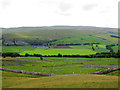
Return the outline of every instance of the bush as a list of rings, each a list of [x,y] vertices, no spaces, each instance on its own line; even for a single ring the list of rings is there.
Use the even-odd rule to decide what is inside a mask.
[[[58,52],[58,57],[62,57],[63,56],[59,53]]]
[[[16,57],[20,56],[19,53],[12,53],[8,52],[10,53],[2,53],[2,57],[4,57],[4,58],[9,56],[10,57]]]

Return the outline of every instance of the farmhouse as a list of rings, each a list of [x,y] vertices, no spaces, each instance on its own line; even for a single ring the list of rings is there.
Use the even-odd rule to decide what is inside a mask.
[[[55,46],[52,48],[70,48],[72,47],[66,46]]]

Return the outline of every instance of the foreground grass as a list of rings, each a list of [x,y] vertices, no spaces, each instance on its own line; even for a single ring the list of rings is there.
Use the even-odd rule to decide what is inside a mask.
[[[72,66],[68,66],[54,67],[48,67],[34,66],[35,67],[27,66],[4,66],[4,68],[14,69],[17,70],[21,70],[33,72],[48,73],[59,75],[72,74],[86,73],[90,73],[95,72],[102,70],[106,70],[106,68],[94,67],[79,67],[78,65],[74,65]]]
[[[111,72],[105,75],[107,75],[118,76],[120,76],[120,70],[116,70],[118,71]]]
[[[118,78],[117,76],[113,76],[97,75],[69,75],[56,76],[48,77],[42,77],[31,75],[16,73],[11,72],[3,71],[2,84],[3,88],[118,88]]]

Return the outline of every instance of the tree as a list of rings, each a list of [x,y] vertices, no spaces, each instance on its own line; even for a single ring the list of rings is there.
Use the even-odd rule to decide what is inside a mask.
[[[14,57],[21,56],[17,53],[13,53],[7,52],[9,53],[2,53],[2,57],[4,57],[4,58],[8,56],[10,57]]]
[[[63,56],[59,53],[58,52],[58,57],[62,57]]]
[[[94,47],[92,47],[93,51],[95,50]]]
[[[30,55],[27,53],[26,52],[25,57],[28,57]]]
[[[15,53],[11,54],[11,57],[17,57],[17,55],[18,54]]]
[[[111,48],[110,53],[112,53],[113,55],[114,52]]]
[[[1,55],[3,56],[1,57],[6,58],[6,55],[4,54]]]
[[[40,56],[40,59],[43,60],[42,56]]]

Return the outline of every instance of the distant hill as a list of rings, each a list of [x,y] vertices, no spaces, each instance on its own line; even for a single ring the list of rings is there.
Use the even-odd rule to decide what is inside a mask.
[[[85,26],[42,26],[40,27],[23,27],[9,28],[2,28],[3,30],[7,30],[11,31],[12,29],[12,31],[17,30],[38,30],[39,29],[40,30],[45,29],[49,30],[54,29],[72,29],[85,30],[117,30],[117,28],[113,28],[101,27]]]
[[[77,44],[92,43],[109,44],[114,43],[118,43],[118,38],[112,37],[111,38],[111,34],[113,37],[113,35],[117,37],[118,36],[118,32],[117,28],[104,28],[100,27],[84,26],[45,26],[41,27],[27,27],[9,28],[2,28],[2,40],[3,40],[2,44],[5,45],[58,45],[73,44]]]

